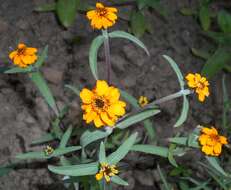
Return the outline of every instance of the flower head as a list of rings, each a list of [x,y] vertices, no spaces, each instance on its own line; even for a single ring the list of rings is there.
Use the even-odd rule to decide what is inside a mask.
[[[87,17],[90,21],[91,19],[91,26],[95,29],[106,29],[114,25],[116,20],[117,20],[117,14],[116,16],[117,10],[117,9],[113,7],[106,7],[101,3],[96,3],[96,8],[95,10],[91,10],[87,12]]]
[[[139,99],[139,101],[138,102],[141,107],[143,107],[147,105],[149,101],[148,102],[148,98],[144,96],[140,96]]]
[[[93,121],[96,127],[98,128],[104,126],[114,126],[118,118],[119,117],[124,115],[125,114],[125,110],[126,104],[125,102],[119,100],[120,96],[120,93],[118,89],[112,86],[108,86],[107,82],[105,81],[98,80],[96,83],[96,87],[92,90],[85,88],[80,92],[80,97],[82,101],[82,107],[81,107],[84,111],[83,119],[86,120],[86,123],[89,123]]]
[[[18,48],[10,53],[9,56],[9,57],[13,62],[13,63],[19,67],[24,68],[25,68],[34,63],[37,59],[37,54],[36,56],[37,50],[38,49],[31,47],[27,47],[25,44],[21,43],[19,45],[18,43]]]
[[[100,180],[104,177],[106,181],[106,182],[110,182],[110,177],[114,176],[119,173],[119,172],[116,167],[115,165],[109,165],[106,163],[101,163],[101,165],[99,173],[98,172],[95,176],[97,181],[98,180],[99,181]]]
[[[200,74],[196,73],[195,74],[189,73],[185,78],[187,79],[188,83],[187,83],[189,87],[195,89],[195,91],[198,95],[199,102],[200,101],[202,102],[206,99],[204,98],[209,96],[209,87],[208,89],[209,83],[206,78],[201,76]]]
[[[226,137],[222,136],[219,135],[217,130],[214,127],[210,128],[203,127],[201,130],[201,134],[198,139],[202,147],[202,151],[207,155],[215,156],[219,156],[221,153],[222,149],[222,145],[228,144],[227,139]]]
[[[45,155],[47,156],[51,155],[54,151],[54,150],[51,146],[47,145],[44,150]]]

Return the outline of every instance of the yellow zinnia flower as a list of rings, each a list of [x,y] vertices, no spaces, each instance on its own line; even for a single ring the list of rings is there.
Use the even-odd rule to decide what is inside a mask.
[[[148,101],[147,97],[143,96],[140,96],[139,101],[138,101],[140,106],[143,107],[147,105],[149,101]]]
[[[91,26],[95,29],[106,29],[114,25],[116,20],[117,20],[117,14],[116,16],[117,10],[117,9],[113,7],[106,7],[101,3],[96,3],[96,8],[95,10],[91,10],[87,12],[87,17],[90,21],[91,19]]]
[[[14,51],[9,54],[9,58],[13,61],[13,63],[19,67],[24,68],[25,68],[34,63],[37,59],[37,54],[36,56],[37,50],[38,49],[31,47],[27,47],[25,44],[21,43],[17,45],[19,46],[18,47],[17,50]]]
[[[97,181],[98,180],[99,181],[100,180],[104,177],[106,181],[106,182],[110,182],[110,177],[114,176],[120,172],[117,170],[115,165],[109,165],[106,163],[101,163],[101,165],[99,173],[98,172],[95,176]]]
[[[195,89],[195,91],[198,95],[199,102],[200,101],[202,102],[206,99],[204,98],[209,96],[209,87],[208,89],[209,83],[206,78],[201,76],[200,74],[196,73],[195,74],[189,73],[186,77],[186,78],[188,82],[189,83],[187,83],[189,87]]]
[[[54,151],[54,150],[51,146],[47,145],[44,150],[46,156],[47,156],[51,155]]]
[[[116,88],[112,86],[108,86],[107,82],[105,81],[98,80],[96,84],[96,86],[92,91],[88,89],[84,88],[80,93],[80,97],[83,103],[82,102],[82,107],[81,107],[84,111],[83,119],[86,120],[86,123],[90,123],[90,122],[94,121],[95,126],[98,128],[104,126],[114,126],[114,125],[117,120],[119,116],[123,116],[125,114],[125,110],[126,104],[125,102],[119,100],[120,96],[120,94],[119,89]]]
[[[217,130],[214,127],[210,128],[203,127],[201,130],[201,134],[198,139],[202,147],[202,151],[207,155],[215,156],[219,156],[221,153],[222,149],[222,145],[228,144],[227,139],[226,137],[222,136],[219,135]]]

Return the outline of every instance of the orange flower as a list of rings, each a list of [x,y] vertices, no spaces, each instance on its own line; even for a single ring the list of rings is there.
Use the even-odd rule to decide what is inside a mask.
[[[116,20],[117,20],[117,14],[116,16],[117,10],[117,9],[113,7],[106,7],[101,3],[96,3],[96,8],[95,10],[91,10],[87,12],[87,17],[90,21],[91,19],[91,26],[95,29],[106,29],[114,25]]]
[[[115,165],[109,165],[106,163],[101,163],[101,165],[99,173],[98,172],[95,176],[97,181],[98,180],[99,181],[100,180],[104,177],[106,181],[106,182],[110,182],[110,177],[114,176],[120,172],[117,170]]]
[[[198,139],[202,147],[202,152],[203,152],[207,155],[215,156],[219,156],[221,153],[222,149],[222,145],[228,144],[227,139],[226,137],[222,136],[219,135],[217,130],[214,127],[210,128],[203,127],[201,130],[201,134]]]
[[[147,97],[143,96],[140,96],[139,101],[138,101],[140,106],[143,107],[148,104],[148,100]]]
[[[202,102],[206,99],[204,98],[209,96],[209,87],[208,89],[209,83],[206,78],[201,76],[200,74],[196,73],[194,74],[190,73],[185,77],[188,81],[188,83],[187,83],[189,87],[195,89],[195,91],[198,95],[199,102],[200,101]]]
[[[119,89],[116,88],[112,86],[108,86],[107,82],[105,81],[98,80],[96,84],[96,86],[92,91],[85,88],[80,92],[80,98],[82,99],[83,105],[82,103],[82,108],[84,111],[83,119],[86,120],[86,123],[90,123],[90,122],[94,121],[95,126],[98,128],[104,126],[109,126],[113,127],[118,119],[118,117],[122,116],[125,114],[125,110],[126,104],[125,102],[119,100],[120,96],[120,94]]]
[[[13,63],[19,67],[24,68],[25,68],[34,63],[37,59],[37,54],[36,56],[37,50],[38,49],[31,47],[27,47],[25,44],[21,43],[19,44],[18,45],[18,49],[14,51],[9,54],[9,58],[13,61]]]

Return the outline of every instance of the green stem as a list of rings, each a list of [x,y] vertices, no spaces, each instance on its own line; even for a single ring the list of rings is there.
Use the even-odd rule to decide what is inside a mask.
[[[146,106],[144,107],[147,108],[151,108],[156,105],[172,100],[185,95],[188,95],[194,92],[188,89],[183,89],[185,90],[182,90],[178,92],[167,96],[154,101]]]
[[[111,66],[110,53],[110,49],[109,38],[107,29],[103,30],[102,29],[102,34],[104,37],[104,48],[105,56],[105,60],[107,67],[107,80],[110,85],[111,81]]]

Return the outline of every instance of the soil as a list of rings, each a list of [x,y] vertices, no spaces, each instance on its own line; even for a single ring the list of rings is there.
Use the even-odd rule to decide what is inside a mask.
[[[78,123],[75,119],[80,113],[78,97],[70,100],[72,93],[64,88],[65,83],[77,86],[92,86],[94,82],[88,63],[88,52],[91,41],[99,33],[91,29],[84,15],[78,15],[75,24],[68,29],[64,29],[59,23],[53,13],[38,13],[32,10],[37,6],[52,1],[46,0],[10,0],[6,1],[0,0],[0,66],[4,66],[5,62],[9,62],[8,53],[14,49],[19,41],[41,49],[49,44],[49,56],[43,68],[43,72],[60,107],[66,104],[71,105],[71,112],[70,117],[74,123]],[[150,52],[150,57],[146,56],[143,51],[131,43],[123,40],[111,40],[111,47],[113,71],[112,75],[113,83],[126,90],[137,98],[141,95],[145,95],[150,99],[156,99],[178,91],[179,87],[176,76],[161,55],[168,55],[174,59],[184,74],[191,72],[200,72],[204,62],[192,55],[190,49],[194,47],[204,47],[208,43],[200,34],[201,30],[196,20],[191,17],[182,16],[179,12],[180,8],[187,6],[195,6],[198,2],[187,0],[162,0],[163,4],[168,13],[167,19],[163,18],[155,12],[146,12],[147,16],[150,20],[153,32],[145,34],[141,39],[147,46]],[[50,111],[36,89],[25,74],[10,75],[0,74],[0,166],[13,161],[16,154],[27,151],[39,149],[42,147],[29,146],[33,140],[37,139],[49,129]],[[222,100],[221,77],[217,77],[211,82],[211,96],[202,104],[197,101],[196,97],[190,97],[190,110],[188,118],[183,127],[173,130],[173,125],[180,113],[182,100],[172,101],[161,106],[162,112],[154,120],[154,124],[160,144],[166,143],[166,138],[171,137],[178,131],[186,134],[199,124],[211,124],[219,126],[222,112]],[[46,169],[47,163],[36,162],[31,164],[25,162],[25,167],[11,173],[7,176],[0,178],[0,190],[12,190],[16,189],[25,190],[43,190],[64,189],[57,176],[51,173]],[[146,156],[144,158],[153,163],[141,162],[139,167],[131,169],[124,174],[130,184],[127,189],[158,189],[155,171],[157,158]],[[99,60],[101,76],[105,76],[103,52],[99,54]],[[125,31],[128,27],[127,22],[120,20],[113,30],[120,29]],[[73,38],[78,39],[76,44],[71,42]],[[128,14],[122,14],[122,18],[126,18]],[[201,159],[199,154],[197,159]],[[190,157],[185,159],[190,161]]]

